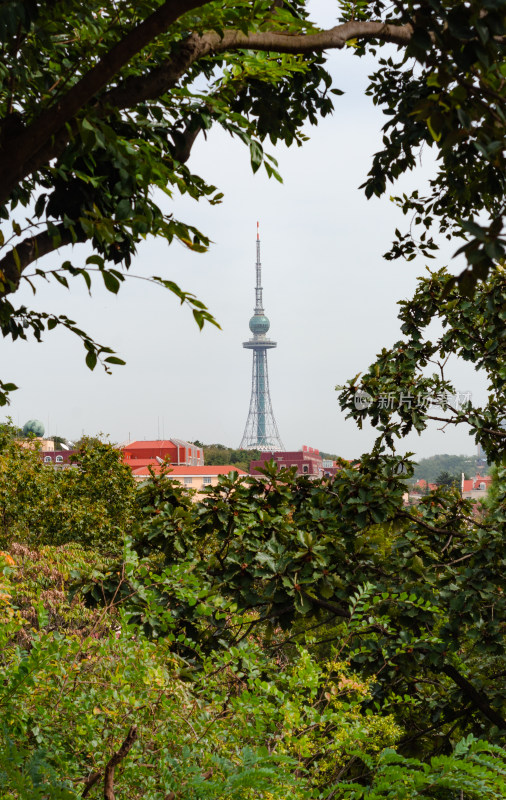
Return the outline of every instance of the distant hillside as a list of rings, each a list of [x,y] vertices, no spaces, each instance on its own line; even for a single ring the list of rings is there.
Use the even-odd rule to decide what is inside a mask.
[[[320,451],[320,456],[321,454],[322,459],[335,461],[342,457],[340,456],[335,454],[329,453],[322,451]]]
[[[414,480],[423,479],[429,482],[434,482],[441,473],[446,472],[453,476],[460,478],[463,471],[467,478],[476,475],[476,466],[477,460],[476,456],[464,455],[459,455],[439,454],[428,458],[420,459],[414,471]],[[482,474],[487,474],[488,468],[482,470]]]
[[[260,457],[260,452],[253,450],[243,450],[226,447],[224,444],[208,444],[194,443],[202,446],[204,451],[204,460],[206,465],[232,465],[249,472],[249,465],[251,461],[256,460]]]

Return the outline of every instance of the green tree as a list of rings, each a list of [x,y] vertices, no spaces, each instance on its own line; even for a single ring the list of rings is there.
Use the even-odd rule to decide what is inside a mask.
[[[423,432],[431,421],[463,427],[483,448],[491,464],[504,458],[506,451],[506,385],[505,378],[506,344],[502,335],[506,281],[505,266],[496,265],[487,280],[477,290],[472,300],[465,296],[445,269],[430,271],[420,281],[413,298],[399,302],[402,338],[390,348],[383,348],[365,374],[356,376],[343,387],[339,397],[341,408],[361,426],[366,418],[381,432],[378,443],[393,447],[397,441],[411,431]],[[450,353],[471,363],[486,377],[488,392],[487,402],[481,407],[476,406],[468,395],[461,396],[458,390],[446,377],[445,364]],[[434,341],[428,338],[426,330],[432,319],[439,319],[444,332]],[[357,392],[365,392],[371,397],[371,404],[364,408],[358,408],[355,399]],[[382,395],[397,399],[389,409],[378,400]],[[438,370],[429,376],[424,368],[434,363]]]
[[[75,614],[76,602],[72,601],[74,627],[60,623],[54,633],[54,592],[45,591],[38,603],[37,620],[28,605],[33,599],[33,586],[44,585],[40,577],[41,553],[17,547],[14,558],[0,554],[0,572],[3,582],[0,604],[2,657],[0,664],[2,716],[7,725],[0,728],[0,784],[4,797],[42,796],[48,785],[75,798],[72,789],[81,783],[85,796],[95,786],[107,784],[107,765],[124,740],[129,742],[121,757],[121,772],[111,782],[128,797],[160,798],[179,794],[186,798],[251,797],[315,797],[311,787],[325,787],[351,748],[373,757],[386,745],[394,744],[400,732],[390,717],[365,719],[360,712],[360,701],[370,692],[367,684],[359,682],[343,663],[317,661],[303,648],[296,648],[281,670],[277,656],[267,653],[258,640],[244,641],[228,651],[221,648],[205,656],[197,642],[179,634],[177,638],[201,657],[198,669],[188,670],[188,662],[177,655],[175,637],[177,618],[171,609],[159,607],[158,614],[167,635],[157,640],[147,641],[135,625],[114,613],[114,602],[102,614],[84,618]],[[43,548],[47,574],[62,580],[65,560],[73,556],[85,573],[89,570],[83,551],[69,548]],[[182,580],[181,570],[166,576],[181,600],[195,600],[196,582]],[[194,621],[206,624],[208,608],[203,593]],[[130,553],[124,572],[133,581],[140,568]],[[304,765],[309,758],[319,767],[311,773]],[[25,649],[13,646],[17,637],[30,646]],[[233,626],[239,617],[229,608],[227,613]],[[144,597],[149,603],[152,590],[146,587]],[[167,730],[172,734],[167,747]]]
[[[206,653],[222,646],[230,650],[258,629],[267,647],[289,659],[294,642],[301,642],[326,659],[332,646],[373,689],[368,708],[394,714],[396,723],[407,732],[399,742],[406,754],[449,752],[459,736],[484,736],[500,742],[506,728],[504,684],[496,679],[505,669],[503,558],[504,504],[490,507],[484,520],[473,521],[470,501],[463,501],[457,491],[439,490],[422,499],[417,509],[403,507],[404,482],[398,470],[399,456],[363,455],[359,468],[342,468],[332,482],[296,478],[293,470],[267,469],[263,483],[253,478],[225,479],[194,506],[175,493],[170,480],[161,479],[143,488],[145,519],[136,529],[133,542],[143,567],[118,584],[119,567],[113,567],[86,586],[88,594],[98,603],[115,596],[151,636],[163,634],[157,609],[176,608],[179,634],[194,639]],[[180,656],[195,663],[193,647],[177,646]],[[155,590],[156,606],[146,604],[145,586]],[[194,587],[196,598],[184,593],[183,584]],[[230,622],[229,608],[243,616]]]
[[[458,488],[460,487],[461,479],[458,475],[452,475],[446,471],[442,471],[436,478],[435,483],[439,486],[453,487],[454,486]]]
[[[74,457],[74,467],[61,469],[43,463],[37,448],[24,446],[13,437],[6,425],[0,439],[0,541],[4,547],[15,540],[32,545],[63,544],[70,542],[85,544],[103,552],[121,552],[125,535],[132,525],[135,496],[135,484],[129,468],[122,463],[121,453],[109,444],[95,441],[83,441]]]
[[[260,451],[254,450],[242,450],[229,448],[221,444],[211,444],[209,445],[203,445],[204,453],[205,463],[209,465],[234,465],[247,472],[249,471],[249,466],[251,461],[259,459],[262,455]]]
[[[21,281],[56,280],[68,287],[71,278],[81,277],[90,289],[95,272],[115,294],[124,280],[139,241],[150,235],[179,240],[196,251],[207,248],[208,238],[161,207],[151,189],[158,188],[172,199],[182,192],[217,203],[221,194],[186,166],[196,137],[216,123],[248,146],[254,171],[263,163],[269,175],[277,176],[275,161],[264,152],[263,142],[302,143],[301,125],[332,112],[331,80],[325,69],[325,50],[352,47],[358,57],[393,42],[400,50],[398,57],[380,58],[368,92],[388,116],[383,143],[364,186],[367,196],[384,194],[387,184],[414,166],[421,147],[435,147],[439,155],[429,197],[403,197],[398,202],[415,217],[409,234],[398,234],[389,257],[412,257],[417,249],[430,256],[437,247],[432,233],[460,237],[468,266],[459,284],[467,292],[504,252],[502,230],[504,158],[504,4],[497,0],[422,0],[337,3],[338,25],[321,31],[311,22],[304,0],[287,3],[198,0],[148,0],[135,4],[95,0],[83,6],[72,0],[3,3],[0,9],[0,215],[6,222],[1,244],[6,250],[0,261],[0,325],[3,335],[24,339],[30,331],[39,341],[44,330],[63,325],[83,340],[90,369],[100,360],[105,368],[122,361],[67,318],[14,306],[14,296]],[[37,262],[60,247],[86,241],[95,249],[84,267],[57,260]],[[201,302],[165,277],[152,277],[190,306],[199,326],[214,320]],[[3,383],[1,400],[15,387]]]
[[[505,794],[504,750],[469,736],[450,752],[427,763],[401,757],[391,749],[402,735],[391,714],[363,714],[361,705],[371,700],[371,688],[338,657],[316,658],[306,648],[292,644],[287,660],[256,637],[246,637],[231,647],[203,653],[197,641],[179,632],[177,604],[193,600],[195,627],[208,627],[211,607],[216,620],[221,614],[233,631],[242,618],[230,605],[219,606],[191,577],[191,571],[176,568],[165,571],[164,582],[175,594],[179,603],[158,607],[158,616],[165,626],[165,636],[149,641],[129,619],[114,612],[115,602],[98,615],[77,618],[74,609],[73,628],[60,623],[54,632],[54,615],[48,615],[56,592],[45,592],[38,601],[36,623],[27,608],[26,579],[41,586],[40,554],[16,548],[15,561],[8,554],[0,554],[1,683],[0,700],[4,725],[0,729],[0,784],[5,800],[52,797],[69,800],[102,792],[107,799],[115,796],[196,800],[229,797],[239,800],[283,800],[287,795],[298,800],[405,797],[449,797],[446,790],[465,787],[465,799],[499,798]],[[62,566],[73,557],[85,572],[89,570],[85,553],[68,548],[44,548],[46,573],[62,579]],[[124,579],[135,583],[144,569],[130,552],[124,567]],[[196,669],[177,653],[177,643],[186,644],[200,662]],[[153,611],[157,605],[152,586],[144,585],[144,599]]]
[[[491,471],[492,480],[488,490],[485,502],[490,509],[498,508],[502,509],[506,519],[506,466],[503,464],[495,466]]]

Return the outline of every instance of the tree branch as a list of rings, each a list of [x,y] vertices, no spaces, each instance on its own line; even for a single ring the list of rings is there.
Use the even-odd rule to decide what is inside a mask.
[[[50,235],[47,230],[25,239],[18,245],[10,250],[0,261],[0,288],[0,299],[13,292],[18,288],[23,270],[34,261],[64,245],[71,244],[74,240],[71,231],[62,224],[56,225],[57,236]]]
[[[350,39],[358,38],[362,40],[378,39],[382,41],[405,46],[410,42],[413,34],[413,29],[411,25],[394,25],[378,21],[356,21],[352,20],[330,29],[313,34],[290,34],[274,31],[244,34],[239,31],[225,31],[222,40],[216,33],[204,34],[203,38],[212,37],[215,51],[239,49],[249,49],[260,51],[300,54],[316,52],[321,52],[327,49],[342,49]]]
[[[204,130],[204,126],[196,119],[190,120],[182,131],[174,131],[170,134],[174,142],[173,157],[180,163],[186,163],[191,153],[192,148],[200,132]]]
[[[477,690],[456,668],[451,665],[445,665],[442,670],[445,674],[453,680],[475,707],[479,710],[495,725],[501,730],[506,730],[506,722],[500,714],[491,707],[485,695]]]
[[[350,611],[344,607],[321,598],[318,598],[306,592],[302,591],[301,594],[313,603],[318,607],[332,612],[336,616],[347,619],[351,617]]]
[[[84,789],[81,797],[83,798],[87,797],[93,787],[98,781],[102,777],[102,772],[98,771],[91,774],[85,781]]]
[[[455,532],[443,528],[439,528],[431,525],[424,520],[424,519],[411,514],[405,511],[400,511],[397,516],[409,519],[422,527],[427,530],[433,532],[437,534],[449,535],[451,534],[455,535]]]
[[[128,34],[54,105],[47,109],[26,129],[9,117],[0,144],[5,153],[11,153],[15,142],[16,158],[7,158],[0,172],[0,203],[6,202],[12,191],[20,180],[39,169],[61,153],[68,141],[69,133],[65,126],[72,122],[76,116],[117,74],[126,63],[153,39],[165,31],[181,15],[199,6],[205,5],[212,0],[167,0],[159,9]],[[173,58],[144,76],[127,78],[120,86],[105,93],[98,103],[97,111],[103,110],[131,108],[140,102],[161,96],[174,86],[191,65],[199,59],[212,54],[239,49],[284,53],[305,54],[331,49],[342,49],[348,40],[358,38],[365,40],[374,39],[406,46],[414,33],[411,25],[393,25],[381,22],[350,21],[334,28],[314,34],[287,34],[274,31],[247,34],[234,30],[224,32],[223,36],[213,31],[200,35],[192,33],[178,49]]]
[[[17,129],[15,143],[16,158],[12,158],[11,135],[1,136],[0,145],[6,156],[3,167],[0,171],[0,203],[5,202],[18,182],[36,169],[33,159],[41,149],[97,95],[131,59],[154,39],[167,30],[172,23],[185,13],[198,7],[208,4],[212,0],[166,0],[157,10],[127,34],[55,104],[44,110],[29,127]]]
[[[413,31],[411,25],[392,25],[379,22],[363,22],[352,21],[315,34],[287,34],[273,31],[245,34],[236,30],[224,31],[223,36],[213,31],[200,35],[193,33],[185,40],[175,57],[143,76],[133,76],[123,81],[121,85],[105,94],[100,100],[100,105],[107,105],[122,109],[131,108],[141,102],[161,96],[171,88],[194,62],[204,57],[222,52],[244,49],[276,53],[299,54],[308,54],[329,49],[342,49],[350,39],[359,38],[365,40],[374,39],[406,46],[412,37]]]
[[[137,739],[137,725],[132,725],[126,737],[119,750],[111,758],[107,764],[105,769],[104,784],[104,800],[115,800],[114,787],[114,772],[115,768],[126,756]]]

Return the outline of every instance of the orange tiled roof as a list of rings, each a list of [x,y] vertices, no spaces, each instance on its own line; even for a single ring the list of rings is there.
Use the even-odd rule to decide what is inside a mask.
[[[249,474],[235,465],[217,465],[215,466],[173,466],[167,477],[177,477],[181,476],[190,477],[207,476],[205,477],[227,474],[235,470],[240,476]],[[149,475],[149,471],[147,466],[143,466],[132,470],[133,475]],[[155,474],[160,471],[160,464],[152,464]]]
[[[174,448],[176,445],[170,440],[137,440],[128,443],[122,446],[122,449],[126,450],[141,449],[145,449],[149,447],[166,448]]]
[[[480,484],[484,483],[487,490],[493,478],[489,475],[485,476],[480,476],[478,473],[474,478],[468,479],[464,479],[462,489],[463,492],[468,492],[474,490],[479,490]]]
[[[150,465],[156,466],[160,465],[156,458],[152,457],[153,458],[139,458],[129,459],[123,460],[125,464],[133,469],[136,469]]]

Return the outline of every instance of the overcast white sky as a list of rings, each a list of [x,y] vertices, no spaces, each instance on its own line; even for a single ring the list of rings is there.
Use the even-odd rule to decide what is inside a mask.
[[[191,254],[182,246],[150,241],[142,245],[130,271],[138,275],[164,275],[203,300],[222,325],[221,332],[208,325],[199,333],[189,310],[180,307],[174,296],[140,280],[130,280],[115,297],[97,284],[91,299],[78,280],[70,293],[58,285],[43,285],[34,299],[26,288],[15,299],[37,308],[67,314],[99,341],[112,346],[127,362],[110,376],[85,368],[83,347],[69,334],[57,331],[46,335],[43,344],[2,341],[2,378],[19,384],[7,413],[21,426],[28,418],[41,418],[48,433],[75,437],[102,432],[116,442],[131,438],[177,437],[239,446],[249,408],[252,352],[242,349],[253,309],[256,220],[261,226],[264,304],[278,348],[268,353],[271,395],[280,434],[287,449],[298,449],[305,444],[353,458],[369,448],[375,436],[372,429],[360,431],[340,413],[334,387],[368,367],[377,352],[400,338],[396,301],[412,295],[424,261],[387,262],[382,259],[396,226],[406,227],[406,220],[388,199],[367,201],[359,188],[369,169],[370,157],[380,146],[380,129],[385,119],[363,93],[373,64],[341,52],[332,55],[329,63],[337,85],[346,95],[335,99],[335,114],[308,131],[311,138],[302,148],[267,148],[278,157],[284,184],[266,178],[264,170],[252,175],[247,149],[217,129],[195,146],[189,166],[226,193],[220,207],[178,198],[171,206],[176,216],[197,226],[214,240],[206,255]],[[463,429],[444,433],[435,429],[405,440],[402,450],[413,450],[422,457],[437,453],[475,453],[474,442]],[[477,403],[484,398],[484,382],[467,364],[453,364],[452,371],[458,389],[471,391]],[[329,2],[314,3],[317,20],[331,26]],[[426,165],[402,187],[418,186],[430,172],[430,154]],[[71,256],[74,264],[83,263],[90,251],[80,245]],[[440,264],[447,263],[456,246],[441,254]]]

